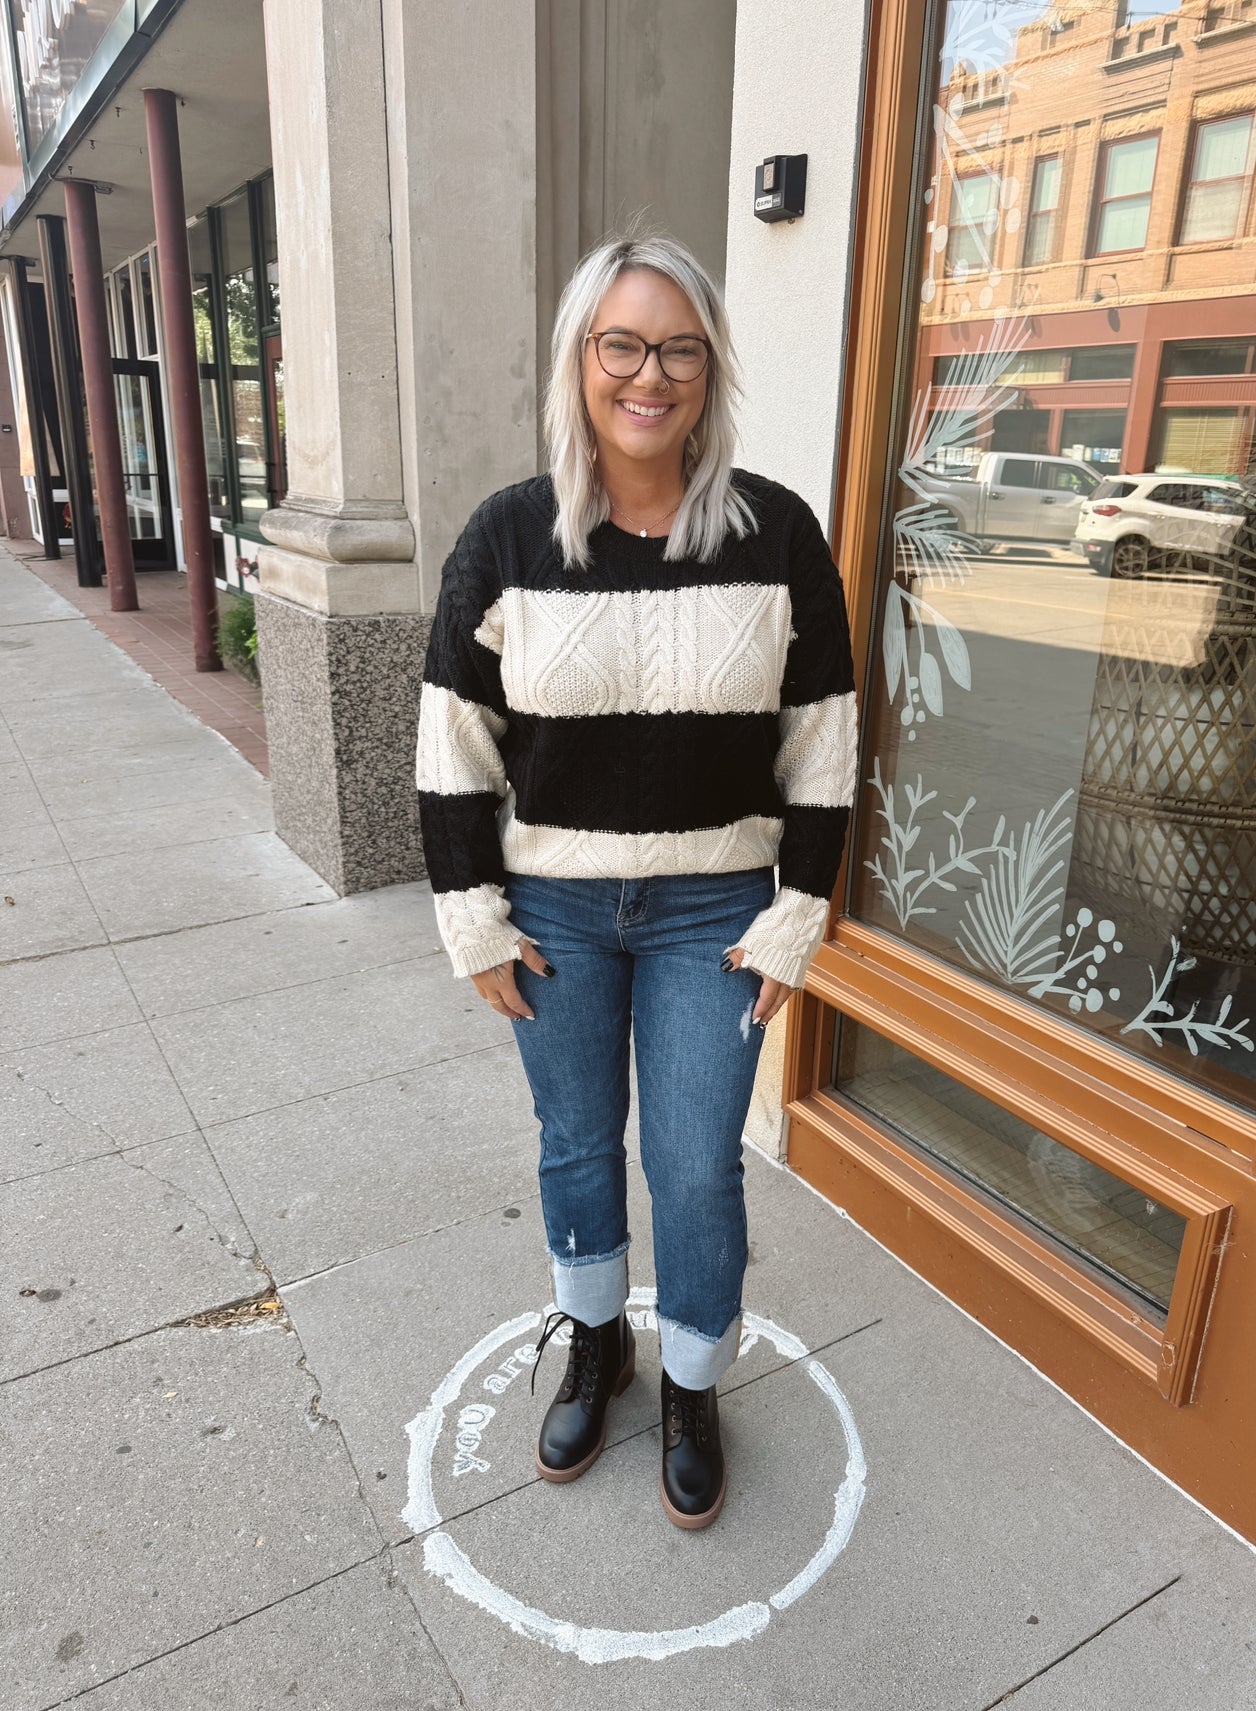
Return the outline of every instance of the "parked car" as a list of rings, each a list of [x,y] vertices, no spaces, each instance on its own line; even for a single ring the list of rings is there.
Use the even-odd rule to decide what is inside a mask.
[[[1195,558],[1229,557],[1245,517],[1240,482],[1226,478],[1148,473],[1106,478],[1080,508],[1075,541],[1095,570],[1119,578],[1142,577],[1153,571],[1189,568]]]
[[[1072,542],[1080,506],[1095,490],[1101,479],[1090,466],[1076,459],[1024,453],[988,452],[982,455],[969,474],[928,474],[920,485],[954,516],[957,529],[980,540],[1019,539],[1064,543]]]

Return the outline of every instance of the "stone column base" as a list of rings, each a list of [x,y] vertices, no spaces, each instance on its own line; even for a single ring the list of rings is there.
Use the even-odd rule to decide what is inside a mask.
[[[418,833],[415,754],[420,683],[432,618],[416,614],[329,616],[262,592],[256,596],[260,665],[272,776],[277,834],[341,895],[419,879],[426,875]]]

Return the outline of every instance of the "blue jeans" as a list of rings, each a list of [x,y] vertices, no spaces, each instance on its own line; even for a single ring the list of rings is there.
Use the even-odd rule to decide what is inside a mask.
[[[515,961],[517,985],[536,1016],[512,1023],[540,1123],[540,1189],[558,1308],[588,1325],[617,1317],[628,1295],[625,1127],[629,1108],[629,1041],[635,1041],[642,1162],[651,1195],[662,1362],[675,1382],[694,1390],[713,1385],[736,1357],[747,1250],[741,1143],[764,1031],[750,1022],[762,980],[750,970],[722,971],[721,959],[775,893],[772,868],[727,873],[662,876],[636,880],[566,879],[510,874],[505,885],[513,922],[557,969],[549,978]]]

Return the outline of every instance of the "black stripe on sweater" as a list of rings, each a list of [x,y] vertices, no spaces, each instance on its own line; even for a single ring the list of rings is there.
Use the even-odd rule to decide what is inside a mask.
[[[505,885],[505,873],[495,817],[501,799],[491,792],[446,795],[420,790],[418,796],[423,849],[434,892],[463,891],[485,883]]]
[[[524,823],[578,827],[592,831],[635,833],[681,832],[726,824],[750,816],[778,817],[783,809],[771,768],[778,744],[777,714],[715,715],[692,713],[631,714],[565,719],[511,713],[511,726],[500,744],[508,775],[517,793],[516,815]]]
[[[850,807],[795,806],[786,809],[778,859],[781,884],[817,897],[830,898],[833,892],[850,817]]]

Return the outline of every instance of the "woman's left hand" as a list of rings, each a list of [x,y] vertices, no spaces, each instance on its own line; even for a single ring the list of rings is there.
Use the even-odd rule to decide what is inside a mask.
[[[789,986],[768,977],[762,977],[760,993],[752,1014],[752,1023],[764,1026],[786,1005],[792,990]],[[739,969],[745,955],[743,948],[737,945],[727,953],[728,960]]]

